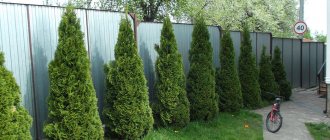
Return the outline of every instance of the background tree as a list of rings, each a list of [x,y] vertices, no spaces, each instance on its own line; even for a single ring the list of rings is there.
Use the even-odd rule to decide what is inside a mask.
[[[186,82],[183,67],[183,63],[181,55],[178,51],[177,45],[171,21],[168,16],[163,23],[163,27],[161,33],[160,45],[155,48],[158,53],[158,57],[156,61],[156,74],[157,78],[155,86],[158,106],[158,110],[156,112],[160,118],[159,118],[163,126],[184,127],[189,121],[189,103],[186,92]]]
[[[231,39],[229,31],[225,31],[223,36],[221,40],[220,61],[220,71],[218,71],[217,78],[217,88],[216,88],[219,95],[219,107],[221,111],[231,112],[235,112],[240,110],[242,106],[242,97],[241,86],[237,72],[237,68],[235,66],[235,56],[232,39]]]
[[[274,56],[272,62],[272,71],[274,74],[275,80],[277,84],[279,87],[279,94],[282,96],[284,96],[285,100],[289,100],[292,93],[290,82],[286,80],[286,74],[283,63],[282,62],[281,56],[281,52],[279,48],[277,46],[275,49]]]
[[[266,54],[266,49],[264,45],[263,47],[261,57],[261,59],[259,63],[259,81],[261,92],[262,99],[269,101],[271,101],[275,99],[274,95],[271,94],[279,95],[278,94],[278,86],[275,80],[274,74],[273,74],[272,70],[271,57],[267,55]]]
[[[32,139],[31,135],[30,134],[30,130],[32,123],[32,119],[25,108],[20,105],[20,99],[21,95],[19,87],[16,82],[14,77],[11,72],[10,72],[5,68],[4,63],[5,62],[4,58],[4,54],[0,51],[0,123],[0,139],[6,140],[13,139]]]
[[[48,99],[48,120],[44,128],[44,132],[47,137],[51,139],[103,139],[103,130],[98,111],[96,94],[93,86],[90,69],[90,64],[86,50],[84,46],[83,34],[81,30],[80,23],[76,16],[73,6],[68,6],[62,16],[58,31],[59,33],[59,40],[54,60],[51,61],[49,65],[50,91]]]
[[[326,42],[327,40],[327,36],[323,34],[316,32],[315,35],[315,40],[319,42]]]
[[[243,35],[242,44],[240,49],[241,51],[239,59],[239,76],[242,89],[243,101],[244,106],[248,108],[255,108],[259,107],[261,103],[260,86],[258,80],[258,70],[256,65],[255,58],[252,53],[252,46],[250,36],[250,34],[247,26],[246,25],[243,31]]]
[[[304,33],[303,37],[306,39],[314,40],[313,39],[313,38],[311,34],[309,27],[305,33]]]
[[[131,28],[131,24],[127,18],[121,20],[118,38],[115,48],[115,61],[112,62],[105,67],[107,91],[105,97],[105,103],[103,111],[106,127],[110,132],[111,136],[121,139],[138,139],[146,133],[152,128],[153,122],[152,113],[149,104],[148,92],[146,80],[144,74],[142,60],[138,54],[137,46],[133,36],[133,32]]]
[[[200,18],[196,18],[196,22],[194,26],[194,30],[193,30],[191,47],[189,53],[190,69],[187,80],[188,80],[187,85],[187,89],[189,100],[191,104],[190,109],[191,118],[194,120],[209,120],[215,117],[219,111],[218,106],[218,97],[215,91],[215,71],[213,67],[213,49],[209,40],[210,36],[206,25],[203,18],[199,17]]]

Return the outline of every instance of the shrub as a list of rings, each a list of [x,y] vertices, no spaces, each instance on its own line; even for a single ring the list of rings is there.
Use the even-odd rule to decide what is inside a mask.
[[[260,106],[261,104],[260,86],[258,80],[258,70],[256,65],[255,58],[252,53],[252,47],[250,38],[250,34],[246,25],[244,28],[243,35],[242,44],[240,49],[241,51],[239,59],[239,76],[242,89],[243,101],[243,103],[245,107],[254,109]]]
[[[48,99],[48,120],[44,127],[44,134],[50,139],[103,139],[103,131],[101,122],[98,111],[96,94],[93,86],[90,69],[90,64],[86,50],[84,46],[83,34],[81,30],[80,23],[76,16],[73,7],[68,6],[62,16],[62,19],[59,26],[59,42],[55,54],[55,58],[50,62],[49,67],[50,89],[50,93]]]
[[[115,61],[111,62],[105,66],[106,79],[107,91],[105,97],[105,102],[103,112],[107,131],[109,130],[111,136],[121,139],[138,139],[148,132],[152,128],[153,122],[152,113],[149,104],[147,85],[143,70],[142,60],[138,54],[137,47],[133,35],[130,22],[127,18],[121,20],[120,25],[117,43],[115,46]]]
[[[277,83],[279,87],[279,94],[282,96],[284,96],[285,100],[289,100],[292,93],[291,86],[289,82],[287,81],[286,77],[286,73],[284,69],[284,66],[281,60],[281,52],[279,48],[277,47],[276,47],[274,52],[274,56],[272,62],[272,70],[274,74],[275,80]]]
[[[167,126],[178,127],[184,127],[189,121],[189,102],[186,93],[186,82],[183,68],[183,64],[181,55],[178,51],[175,36],[173,32],[173,28],[171,23],[169,17],[164,19],[163,27],[161,33],[160,45],[155,48],[158,53],[158,57],[156,61],[156,76],[155,92],[156,94],[158,107],[155,113],[160,121],[161,125]]]
[[[265,46],[263,46],[261,58],[259,65],[260,70],[259,75],[259,82],[262,95],[262,99],[267,100],[269,101],[274,100],[274,95],[271,94],[273,94],[277,95],[278,93],[278,87],[276,82],[275,81],[274,75],[272,71],[271,59],[270,56],[268,56],[266,55]]]
[[[193,30],[191,47],[189,52],[190,70],[188,75],[187,90],[190,103],[191,103],[190,108],[190,112],[192,120],[208,120],[214,118],[217,114],[219,110],[218,107],[218,97],[215,91],[215,71],[213,67],[213,52],[211,44],[209,41],[209,35],[208,30],[203,18],[200,17],[196,19],[196,23]]]
[[[21,95],[19,87],[16,82],[11,72],[10,72],[5,68],[4,63],[4,57],[3,53],[0,52],[0,123],[0,139],[32,139],[31,135],[30,134],[30,128],[32,124],[32,119],[28,113],[25,108],[20,105],[20,97]]]
[[[236,112],[240,110],[242,106],[242,95],[240,82],[238,77],[237,70],[235,66],[235,56],[232,39],[231,39],[229,31],[225,31],[223,36],[221,40],[220,61],[220,71],[218,71],[217,78],[217,88],[216,88],[219,95],[219,107],[221,111],[232,112]]]

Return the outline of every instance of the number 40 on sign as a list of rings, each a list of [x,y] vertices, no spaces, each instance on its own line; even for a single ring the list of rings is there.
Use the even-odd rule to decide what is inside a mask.
[[[307,27],[306,23],[302,21],[299,21],[295,24],[294,29],[295,33],[300,34],[304,34],[306,32],[307,28]]]

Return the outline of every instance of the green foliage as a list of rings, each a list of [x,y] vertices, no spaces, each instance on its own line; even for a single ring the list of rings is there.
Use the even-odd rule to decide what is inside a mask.
[[[203,18],[199,17],[196,20],[192,36],[192,40],[191,47],[189,53],[190,69],[187,80],[187,87],[188,97],[191,104],[190,109],[191,118],[194,120],[209,120],[215,117],[219,111],[218,106],[218,97],[215,91],[215,71],[213,67],[213,50],[210,42],[209,41],[210,36],[206,25]]]
[[[21,95],[19,87],[16,82],[12,73],[5,68],[4,63],[4,55],[1,51],[0,54],[0,123],[0,139],[7,140],[21,139],[24,140],[32,139],[31,135],[30,134],[30,128],[32,124],[32,119],[25,108],[20,105],[20,97]]]
[[[96,93],[93,86],[90,69],[90,64],[86,50],[84,46],[83,34],[81,30],[80,23],[76,16],[74,9],[69,5],[62,16],[59,28],[59,41],[54,60],[50,62],[49,67],[50,89],[50,93],[48,99],[48,111],[49,109],[48,120],[44,127],[44,134],[50,139],[103,139],[103,133],[102,124],[98,113]]]
[[[260,106],[261,104],[260,86],[258,80],[258,70],[256,65],[255,58],[252,53],[252,47],[250,38],[250,34],[248,30],[248,29],[247,25],[244,29],[243,33],[243,37],[242,44],[240,49],[241,51],[239,59],[239,76],[242,89],[243,101],[243,103],[245,107],[254,109]]]
[[[313,40],[313,38],[311,34],[309,27],[305,33],[304,33],[303,37],[307,39]]]
[[[275,48],[274,57],[272,61],[272,70],[274,74],[275,80],[277,83],[279,87],[279,94],[284,97],[285,100],[289,100],[292,93],[291,86],[289,82],[287,81],[286,77],[286,73],[284,69],[284,66],[281,60],[281,52],[279,48],[277,47]]]
[[[316,33],[315,36],[315,40],[319,42],[326,42],[327,40],[327,36],[323,34],[319,33]]]
[[[220,61],[220,65],[221,65],[220,69],[217,73],[217,77],[216,82],[217,82],[217,86],[216,90],[219,95],[219,107],[221,111],[234,112],[235,112],[239,111],[242,107],[243,102],[242,97],[241,86],[235,65],[235,56],[233,44],[232,40],[228,31],[225,31],[223,36],[221,40]]]
[[[325,123],[305,123],[305,125],[308,129],[310,133],[313,137],[316,140],[329,140],[330,136],[330,125]]]
[[[138,54],[137,48],[129,20],[127,19],[122,19],[120,25],[118,39],[115,48],[115,61],[105,66],[106,80],[107,89],[105,97],[105,102],[103,110],[103,115],[105,120],[106,128],[109,132],[110,136],[122,139],[138,139],[148,132],[152,127],[153,123],[152,112],[149,104],[148,91],[145,77],[144,76],[142,60]]]
[[[155,110],[155,118],[160,121],[161,125],[175,127],[184,127],[189,121],[189,103],[186,92],[186,82],[184,73],[183,68],[183,64],[181,55],[178,51],[175,36],[173,32],[173,28],[169,17],[164,19],[163,27],[161,33],[160,45],[155,48],[159,55],[156,61],[156,83],[155,85],[158,108]]]
[[[248,111],[241,111],[236,113],[220,113],[218,116],[211,120],[206,122],[204,121],[197,121],[189,123],[185,128],[179,131],[174,131],[171,129],[165,128],[161,128],[155,131],[149,133],[143,140],[263,140],[263,125],[262,116],[258,114]],[[245,124],[249,125],[248,129],[244,127]]]
[[[259,81],[261,92],[262,99],[270,101],[274,100],[275,98],[273,94],[278,95],[278,86],[275,80],[275,79],[274,75],[272,71],[271,58],[270,56],[266,55],[266,50],[265,46],[263,46],[261,58],[259,65],[260,72],[259,73]]]

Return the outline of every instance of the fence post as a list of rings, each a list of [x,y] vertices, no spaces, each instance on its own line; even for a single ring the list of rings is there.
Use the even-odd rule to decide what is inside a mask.
[[[37,140],[40,135],[39,132],[38,119],[37,106],[37,102],[35,84],[35,80],[34,69],[32,47],[32,42],[31,27],[30,20],[29,5],[26,5],[27,15],[28,26],[29,46],[30,61],[32,77],[32,84],[33,100],[33,109],[31,110],[34,110],[34,117],[33,122],[35,126],[35,136]],[[40,137],[39,139],[41,139]]]

